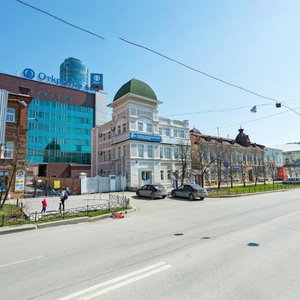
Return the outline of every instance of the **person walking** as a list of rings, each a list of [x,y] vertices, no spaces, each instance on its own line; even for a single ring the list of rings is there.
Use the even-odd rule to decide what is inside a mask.
[[[41,213],[45,213],[46,211],[47,206],[47,202],[45,198],[42,200],[42,208]]]
[[[59,208],[60,212],[62,209],[64,212],[65,208],[65,200],[66,200],[68,196],[67,197],[67,193],[65,189],[66,188],[62,188],[61,190],[60,197],[60,203]]]

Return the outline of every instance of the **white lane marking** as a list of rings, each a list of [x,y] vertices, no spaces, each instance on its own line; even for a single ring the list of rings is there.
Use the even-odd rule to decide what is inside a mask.
[[[6,264],[0,265],[0,267],[4,267],[14,265],[21,263],[23,263],[39,259],[44,257],[44,255],[40,255],[42,256],[39,256],[31,258],[25,260],[21,260]]]
[[[96,290],[103,287],[114,284],[120,281],[140,274],[162,266],[170,266],[171,268],[171,265],[166,265],[166,263],[164,262],[159,262],[159,263],[149,266],[133,272],[129,273],[113,279],[107,281],[93,286],[83,290],[77,292],[67,296],[59,299],[60,300],[67,300],[77,298],[82,295],[87,294]]]
[[[80,298],[80,300],[89,300],[113,290],[124,286],[129,284],[147,277],[152,275],[163,271],[168,269],[172,267],[173,266],[168,264],[159,268],[146,273],[140,275],[129,279],[125,281],[121,282],[103,289],[89,296]]]

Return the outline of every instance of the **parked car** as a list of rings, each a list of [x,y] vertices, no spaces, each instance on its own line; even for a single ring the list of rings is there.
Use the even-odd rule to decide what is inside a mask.
[[[300,184],[300,177],[290,177],[292,178],[287,178],[282,181],[283,184]]]
[[[176,189],[173,189],[171,192],[172,197],[188,198],[191,200],[198,198],[202,200],[206,197],[207,197],[207,190],[199,185],[195,184],[185,184]]]
[[[167,196],[167,192],[165,188],[161,185],[154,185],[148,184],[143,186],[136,191],[136,194],[139,198],[140,196],[145,197],[149,197],[152,199],[154,199],[160,197],[164,198]]]

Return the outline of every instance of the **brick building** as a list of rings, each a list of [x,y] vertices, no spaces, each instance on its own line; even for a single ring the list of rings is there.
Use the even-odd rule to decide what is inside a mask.
[[[32,99],[33,98],[27,95],[10,93],[5,90],[0,90],[0,113],[2,137],[0,141],[0,196],[3,200],[6,194],[13,198],[19,198],[24,196],[24,191],[26,167],[25,158],[26,160],[27,121],[28,107]]]

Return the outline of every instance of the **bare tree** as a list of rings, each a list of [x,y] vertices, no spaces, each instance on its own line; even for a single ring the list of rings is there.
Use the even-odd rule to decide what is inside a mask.
[[[23,169],[25,168],[25,153],[21,151],[23,151],[24,147],[20,147],[25,143],[26,139],[26,129],[22,128],[18,122],[16,125],[14,140],[9,142],[13,142],[13,155],[12,159],[5,159],[5,168],[7,169],[8,173],[8,174],[5,181],[5,193],[0,195],[0,207],[3,207],[7,199],[13,184],[15,180],[16,173],[18,169]],[[5,149],[3,155],[5,158],[6,154]],[[24,158],[24,159],[20,159],[21,157]]]
[[[182,142],[181,142],[179,146],[179,151],[180,167],[180,171],[178,175],[180,181],[180,185],[183,185],[187,177],[188,178],[190,174],[191,159],[191,156],[190,145],[187,145]]]

